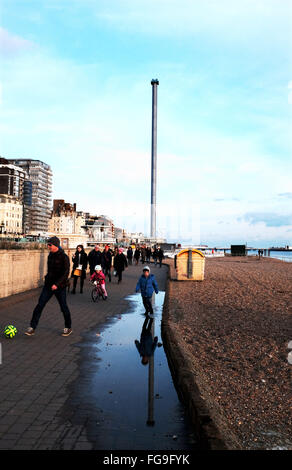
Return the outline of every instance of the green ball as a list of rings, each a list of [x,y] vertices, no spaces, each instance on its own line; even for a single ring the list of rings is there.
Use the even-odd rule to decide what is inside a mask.
[[[9,325],[4,328],[4,333],[5,337],[10,338],[10,339],[15,337],[17,333],[17,329],[16,327],[12,325]]]

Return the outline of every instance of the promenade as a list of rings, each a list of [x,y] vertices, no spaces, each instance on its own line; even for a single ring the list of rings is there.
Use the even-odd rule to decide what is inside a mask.
[[[107,282],[108,300],[93,303],[90,294],[92,288],[87,277],[84,294],[80,294],[78,283],[76,295],[68,294],[68,304],[71,311],[73,333],[68,337],[62,337],[63,317],[54,296],[45,308],[34,336],[30,338],[24,334],[41,289],[35,290],[0,300],[0,325],[2,333],[5,325],[12,324],[18,328],[18,334],[12,341],[1,335],[2,355],[0,386],[0,449],[133,449],[162,448],[166,449],[193,448],[193,441],[189,424],[185,422],[184,411],[180,406],[175,391],[171,391],[171,378],[162,347],[156,349],[156,367],[161,375],[155,379],[155,413],[161,415],[154,427],[146,427],[148,374],[135,347],[134,340],[139,338],[145,316],[140,294],[133,295],[138,277],[142,271],[142,264],[129,267],[124,273],[122,283],[118,285],[114,276],[111,283]],[[167,266],[158,267],[150,266],[157,279],[160,292],[155,313],[162,310],[167,271]],[[160,338],[160,325],[158,321],[155,334]]]

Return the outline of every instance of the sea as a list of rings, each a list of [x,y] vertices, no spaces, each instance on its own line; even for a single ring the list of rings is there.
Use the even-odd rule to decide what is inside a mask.
[[[292,262],[292,251],[272,251],[271,249],[270,254],[271,255],[266,257],[274,258],[287,262]],[[248,250],[248,256],[258,256],[258,250]],[[228,252],[229,251],[230,253],[230,250],[226,251]]]
[[[290,262],[292,262],[292,252],[290,251],[270,251],[270,257],[273,258],[279,259],[283,261]]]

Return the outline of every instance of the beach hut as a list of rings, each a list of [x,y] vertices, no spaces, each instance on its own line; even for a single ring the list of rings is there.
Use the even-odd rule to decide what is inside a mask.
[[[185,249],[176,254],[175,264],[177,275],[177,280],[193,280],[200,281],[204,280],[205,262],[205,258],[204,254],[200,251],[196,249]]]

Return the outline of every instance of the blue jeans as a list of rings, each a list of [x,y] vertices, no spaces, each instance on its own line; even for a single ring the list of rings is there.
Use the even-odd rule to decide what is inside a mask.
[[[37,326],[43,310],[45,306],[54,294],[55,295],[59,304],[64,317],[65,328],[71,328],[71,316],[70,311],[67,305],[66,298],[66,288],[60,289],[53,291],[50,287],[44,286],[38,301],[38,303],[34,310],[30,325],[34,330]]]

